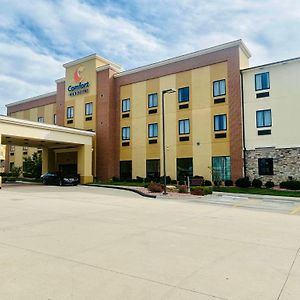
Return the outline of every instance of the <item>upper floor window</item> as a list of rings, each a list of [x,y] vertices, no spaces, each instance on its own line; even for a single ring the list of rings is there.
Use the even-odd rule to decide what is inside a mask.
[[[213,83],[213,95],[214,97],[226,95],[226,84],[225,79],[221,80],[215,81]]]
[[[256,120],[257,128],[267,127],[271,127],[272,125],[272,120],[271,109],[267,109],[269,110],[261,110],[256,112]]]
[[[180,103],[184,102],[188,102],[189,100],[189,87],[182,87],[184,88],[179,88],[178,91],[178,102]]]
[[[179,120],[179,135],[189,134],[190,132],[190,121],[189,119],[185,119],[183,120]]]
[[[215,115],[214,118],[214,131],[222,131],[227,130],[227,118],[226,114],[221,114],[223,115]]]
[[[55,113],[53,116],[53,124],[56,125],[57,123],[57,116]]]
[[[122,130],[122,140],[130,140],[130,127],[123,127]]]
[[[126,99],[123,99],[122,102],[122,112],[129,112],[130,110],[130,98]]]
[[[149,94],[148,97],[148,108],[150,108],[157,107],[158,105],[158,97],[157,93],[152,93],[154,94]]]
[[[270,72],[266,72],[264,73],[256,74],[255,77],[255,89],[256,91],[261,90],[269,89],[270,88],[269,73]]]
[[[154,124],[149,124],[148,127],[148,136],[149,138],[153,138],[158,136],[158,124],[156,123],[152,123]]]
[[[44,117],[38,117],[37,121],[40,123],[44,123]]]
[[[88,116],[92,115],[93,113],[93,104],[91,101],[90,103],[86,103],[85,106],[85,115]]]
[[[74,107],[72,106],[68,107],[67,108],[67,119],[71,119],[74,118]]]

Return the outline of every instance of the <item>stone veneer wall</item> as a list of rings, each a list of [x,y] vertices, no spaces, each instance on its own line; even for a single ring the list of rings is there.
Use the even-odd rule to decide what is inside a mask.
[[[262,149],[248,150],[246,152],[246,174],[252,181],[255,177],[261,179],[264,183],[269,180],[273,181],[276,185],[283,181],[286,181],[290,175],[294,179],[300,180],[300,148],[284,148],[280,149],[272,148],[260,148]],[[273,167],[274,175],[266,175],[262,176],[258,174],[258,158],[273,158]]]

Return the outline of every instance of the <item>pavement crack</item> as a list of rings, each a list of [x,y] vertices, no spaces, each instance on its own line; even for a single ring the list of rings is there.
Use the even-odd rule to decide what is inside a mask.
[[[293,268],[296,260],[300,252],[300,247],[299,247],[295,254],[294,258],[291,265],[288,273],[284,283],[283,284],[283,285],[277,298],[276,299],[276,300],[280,300],[281,297],[287,283]]]

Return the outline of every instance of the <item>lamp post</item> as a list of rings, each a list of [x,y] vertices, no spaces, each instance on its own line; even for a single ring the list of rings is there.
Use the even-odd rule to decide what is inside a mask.
[[[163,163],[164,189],[163,194],[165,195],[167,194],[166,187],[167,182],[166,181],[166,153],[165,134],[165,94],[169,94],[174,93],[177,91],[174,89],[168,89],[162,91],[162,116],[163,134]]]

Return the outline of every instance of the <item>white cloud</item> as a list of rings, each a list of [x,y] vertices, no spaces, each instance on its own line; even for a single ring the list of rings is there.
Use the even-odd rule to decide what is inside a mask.
[[[128,68],[136,67],[148,63],[241,38],[245,41],[253,55],[251,65],[264,63],[300,55],[300,38],[297,31],[300,26],[300,2],[289,0],[282,1],[276,0],[218,0],[214,1],[198,0],[168,0],[164,1],[154,0],[108,1],[94,1],[92,5],[86,0],[36,1],[0,0],[1,13],[0,18],[0,59],[1,63],[0,106],[6,103],[53,90],[55,87],[54,80],[63,75],[62,63],[95,52]]]

